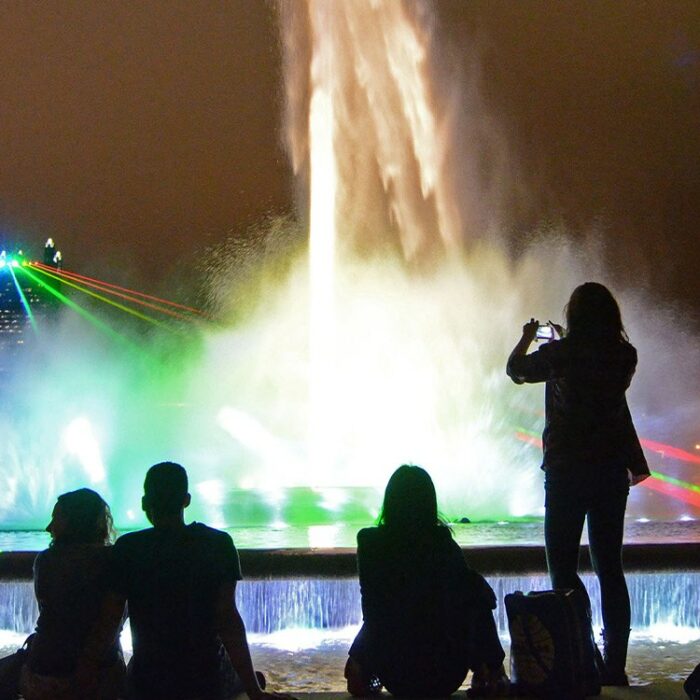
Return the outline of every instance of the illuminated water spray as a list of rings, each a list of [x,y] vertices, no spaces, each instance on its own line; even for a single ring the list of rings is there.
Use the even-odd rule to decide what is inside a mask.
[[[505,375],[504,363],[525,319],[533,315],[558,321],[572,288],[589,278],[610,282],[595,250],[575,249],[565,233],[528,246],[515,261],[505,248],[499,219],[512,166],[500,130],[481,99],[476,76],[456,70],[443,49],[447,42],[431,3],[394,0],[281,0],[285,99],[284,132],[300,195],[299,217],[308,229],[309,257],[287,258],[283,275],[254,256],[252,283],[241,285],[247,266],[226,248],[212,261],[211,296],[234,312],[229,323],[224,308],[213,325],[201,312],[72,272],[36,264],[16,269],[17,278],[43,289],[61,313],[60,324],[35,318],[34,349],[17,353],[17,367],[4,371],[0,421],[0,526],[42,527],[59,492],[93,483],[109,501],[119,527],[144,524],[139,507],[144,469],[159,460],[173,459],[187,465],[194,494],[191,516],[218,526],[249,524],[335,526],[339,523],[367,524],[374,518],[389,474],[404,461],[423,465],[434,478],[445,516],[505,520],[542,513],[541,434],[543,387],[515,387]],[[640,351],[640,369],[629,396],[642,436],[667,441],[656,429],[667,422],[695,426],[699,408],[680,367],[700,367],[697,341],[675,324],[672,352],[665,334],[670,322],[636,293],[619,293],[628,334]],[[685,518],[697,503],[696,480],[687,457],[648,441],[656,491],[670,497],[672,516]],[[275,222],[266,234],[274,253],[288,223]],[[640,499],[642,515],[654,518],[655,501]]]

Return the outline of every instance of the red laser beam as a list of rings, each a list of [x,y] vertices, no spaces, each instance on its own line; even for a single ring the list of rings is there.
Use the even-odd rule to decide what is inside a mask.
[[[650,477],[639,483],[639,485],[653,491],[655,491],[664,495],[700,508],[700,493],[672,484],[660,480],[653,477]]]
[[[181,320],[192,321],[191,316],[160,306],[108,288],[100,284],[90,282],[67,275],[62,275],[61,272],[47,266],[31,265],[31,267],[37,267],[40,272],[44,272],[52,277],[64,277],[77,285],[79,283],[84,286],[99,290],[103,292],[111,295],[142,306],[171,316]]]
[[[678,500],[700,508],[700,493],[677,485],[671,484],[655,477],[651,476],[639,483],[641,486],[677,500]],[[696,461],[695,456],[682,450],[650,440],[642,439],[642,444],[649,448],[651,444],[658,451],[657,447],[662,447],[666,449],[666,454],[672,455],[671,453],[679,459],[684,459],[675,455],[679,453]],[[520,431],[515,431],[516,438],[525,443],[535,447],[542,448],[542,439]]]
[[[643,438],[641,438],[640,441],[642,445],[648,449],[658,453],[665,457],[696,464],[700,464],[700,456],[691,453],[679,448],[666,444]]]
[[[677,447],[645,438],[640,438],[641,444],[646,448],[659,454],[663,457],[667,457],[681,461],[697,464],[700,464],[700,456],[699,456]],[[542,443],[541,439],[520,431],[516,431],[516,436],[519,440],[537,447],[542,447]]]
[[[519,431],[515,431],[516,438],[523,442],[532,446],[537,447],[541,449],[543,445],[541,438],[535,437]]]
[[[141,292],[110,283],[83,275],[79,273],[65,270],[57,270],[56,268],[37,262],[32,262],[31,265],[60,275],[64,275],[69,278],[84,280],[98,284],[108,288],[115,289],[131,295],[151,300],[158,303],[177,308],[205,317],[208,317],[206,313],[198,309],[174,302]]]

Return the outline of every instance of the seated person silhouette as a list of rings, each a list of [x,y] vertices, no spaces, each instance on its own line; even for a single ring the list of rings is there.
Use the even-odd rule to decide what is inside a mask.
[[[59,495],[47,529],[51,536],[50,547],[38,555],[34,563],[34,587],[39,609],[39,614],[28,657],[21,674],[20,689],[25,700],[73,700],[75,696],[76,668],[92,628],[97,624],[106,589],[105,581],[112,534],[112,519],[109,507],[99,494],[90,489],[83,488]],[[98,697],[104,700],[115,700],[121,696],[125,673],[124,661],[118,640],[115,635],[112,641],[95,660],[94,679]]]
[[[280,695],[264,692],[264,677],[253,669],[244,625],[235,602],[235,586],[241,575],[238,555],[230,535],[199,523],[184,524],[184,510],[190,503],[187,474],[183,467],[170,461],[150,467],[145,478],[142,506],[153,528],[123,535],[116,541],[112,559],[110,593],[103,611],[102,637],[95,635],[95,647],[99,649],[114,633],[123,606],[127,602],[133,641],[133,655],[127,671],[128,698],[135,700],[223,700],[245,691],[251,700],[263,700]],[[82,676],[86,695],[89,691],[91,675],[89,668],[84,668]]]
[[[435,489],[429,474],[419,466],[403,465],[393,473],[387,485],[378,526],[361,530],[357,538],[357,557],[362,601],[363,625],[351,647],[345,670],[348,692],[356,696],[375,694],[384,686],[394,695],[410,697],[435,697],[452,695],[463,682],[469,670],[474,670],[471,695],[491,695],[509,690],[509,683],[503,668],[504,653],[499,640],[492,611],[497,606],[494,592],[482,576],[469,568],[448,527],[439,517]]]

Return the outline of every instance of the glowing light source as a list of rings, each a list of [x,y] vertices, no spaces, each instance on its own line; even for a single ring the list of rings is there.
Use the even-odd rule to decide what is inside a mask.
[[[222,501],[225,490],[224,484],[219,479],[212,479],[197,483],[195,487],[197,494],[203,498],[206,503],[214,505],[220,505]]]
[[[36,321],[28,301],[17,279],[16,275],[11,266],[10,270],[16,290],[31,326],[36,334],[38,331]]]
[[[86,417],[77,417],[63,430],[62,440],[67,452],[75,456],[79,461],[91,483],[95,484],[103,481],[106,477],[106,472],[101,453],[100,445],[92,425]]]
[[[239,483],[241,488],[275,488],[286,479],[271,475],[278,472],[280,465],[287,465],[287,478],[292,473],[298,473],[297,459],[283,441],[266,429],[261,423],[248,413],[231,406],[222,406],[218,412],[216,419],[217,424],[230,436],[257,456],[258,460],[258,466],[256,478],[249,477],[241,479]],[[288,480],[285,485],[293,485]]]
[[[311,548],[331,548],[337,546],[338,538],[338,526],[334,525],[320,525],[318,526],[312,526],[308,528],[308,535],[309,543]]]
[[[22,273],[27,275],[50,294],[77,313],[82,317],[90,322],[93,326],[109,336],[114,340],[126,345],[136,350],[142,351],[142,348],[140,348],[118,333],[105,323],[84,309],[43,280],[28,267],[22,267]]]

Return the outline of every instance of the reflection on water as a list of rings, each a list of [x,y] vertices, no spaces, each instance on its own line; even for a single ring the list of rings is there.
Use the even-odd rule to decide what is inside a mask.
[[[362,526],[355,524],[350,525],[340,523],[331,525],[227,528],[237,546],[242,549],[355,547],[357,530]],[[456,541],[463,546],[536,545],[543,544],[543,525],[541,519],[518,522],[452,524]],[[700,520],[684,520],[661,522],[628,518],[626,525],[626,542],[639,544],[646,543],[666,544],[700,542]],[[47,547],[49,542],[48,534],[43,531],[0,531],[0,551],[39,551]]]

